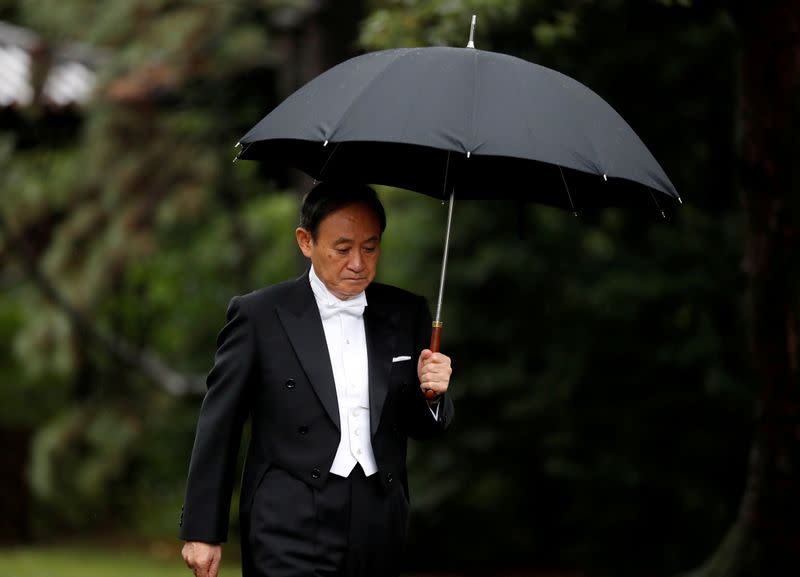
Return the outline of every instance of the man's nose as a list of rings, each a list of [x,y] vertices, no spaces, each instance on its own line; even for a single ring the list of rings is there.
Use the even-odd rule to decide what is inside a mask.
[[[363,257],[360,253],[360,251],[353,251],[349,260],[348,266],[351,270],[358,271],[362,270],[364,267],[364,261]]]

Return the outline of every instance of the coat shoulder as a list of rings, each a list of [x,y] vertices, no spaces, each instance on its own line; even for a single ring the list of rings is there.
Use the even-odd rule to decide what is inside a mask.
[[[367,298],[368,304],[385,305],[397,308],[415,308],[423,306],[427,308],[426,300],[421,296],[401,288],[381,283],[372,283],[367,290]]]
[[[292,299],[299,289],[301,289],[303,280],[307,283],[307,277],[299,277],[301,278],[291,280],[260,288],[245,294],[239,295],[232,298],[231,303],[235,302],[239,307],[243,308],[247,311],[261,311]]]

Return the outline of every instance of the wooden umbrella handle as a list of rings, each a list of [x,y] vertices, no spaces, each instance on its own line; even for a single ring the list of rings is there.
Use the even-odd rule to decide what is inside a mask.
[[[430,346],[430,350],[435,353],[440,352],[441,336],[443,325],[442,321],[433,321],[432,328]],[[429,389],[425,391],[425,396],[427,400],[434,400],[438,395],[432,390]]]

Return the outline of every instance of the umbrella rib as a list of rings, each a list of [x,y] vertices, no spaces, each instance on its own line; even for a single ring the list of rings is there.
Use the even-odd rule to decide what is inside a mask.
[[[320,180],[323,180],[325,170],[331,160],[338,149],[340,143],[335,143],[333,148],[323,164],[321,168],[319,173],[320,177]]]
[[[562,165],[552,162],[558,167],[568,198],[573,215],[578,216],[569,187],[564,175]],[[531,127],[530,118],[526,115],[524,115],[525,127],[527,128],[526,133],[529,145],[533,149],[533,143],[532,136],[534,132],[533,128]],[[523,81],[523,76],[519,74],[516,78],[521,93],[526,93],[526,87]],[[561,74],[556,71],[544,68],[550,73]],[[586,139],[587,144],[593,148],[594,148],[592,142]],[[582,132],[581,134],[585,139],[585,136]],[[573,170],[579,170],[574,168],[573,168]]]
[[[579,216],[575,208],[571,194],[564,175],[561,165],[557,165],[559,169],[561,175],[562,181],[565,187],[572,211],[574,216]]]
[[[232,162],[234,164],[238,162],[242,156],[249,149],[252,144],[253,143],[247,143],[239,152],[234,158]],[[237,143],[237,146],[241,146],[240,143]]]
[[[442,202],[447,196],[447,186],[449,170],[451,152],[449,149],[447,152],[447,156],[445,168],[443,187],[442,198]]]
[[[468,152],[468,158],[470,151],[471,153],[476,146],[475,138],[476,132],[476,121],[478,101],[478,87],[479,85],[477,75],[478,77],[478,58],[479,52],[475,51],[473,58],[473,102],[471,123],[472,127]]]
[[[666,216],[664,211],[660,206],[651,188],[648,186],[647,188],[650,195],[658,210],[660,211],[662,218],[666,219]]]

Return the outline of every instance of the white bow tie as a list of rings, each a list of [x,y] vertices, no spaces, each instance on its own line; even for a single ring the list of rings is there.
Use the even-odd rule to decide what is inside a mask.
[[[357,318],[361,318],[367,303],[365,294],[363,292],[358,295],[347,300],[337,300],[324,302],[319,306],[320,314],[323,320],[327,319],[338,313],[347,314]]]

